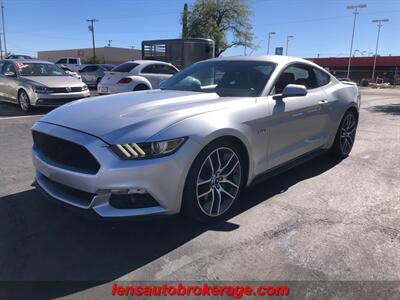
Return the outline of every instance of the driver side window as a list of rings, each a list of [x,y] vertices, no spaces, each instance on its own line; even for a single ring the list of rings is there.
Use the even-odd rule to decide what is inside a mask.
[[[311,68],[305,65],[294,65],[286,68],[283,72],[279,77],[275,84],[275,93],[278,94],[282,93],[284,88],[289,84],[295,84],[304,86],[308,89],[312,89],[317,87],[314,74]]]
[[[2,74],[5,74],[11,72],[15,74],[16,74],[16,70],[12,63],[6,63],[2,71]]]

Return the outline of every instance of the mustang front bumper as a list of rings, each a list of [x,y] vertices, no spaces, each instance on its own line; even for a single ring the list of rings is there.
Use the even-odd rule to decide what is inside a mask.
[[[177,152],[172,155],[155,159],[123,161],[109,149],[109,145],[97,138],[81,132],[44,122],[36,122],[32,130],[69,141],[85,147],[99,163],[100,167],[96,174],[85,173],[54,161],[45,155],[34,145],[32,152],[33,161],[36,171],[36,182],[46,193],[56,200],[82,209],[93,210],[101,217],[119,217],[140,216],[160,214],[177,214],[180,210],[183,190],[187,174],[193,161],[202,146],[192,139],[188,139]],[[121,209],[110,204],[111,197],[128,191],[149,194],[156,201],[157,205],[148,207]]]

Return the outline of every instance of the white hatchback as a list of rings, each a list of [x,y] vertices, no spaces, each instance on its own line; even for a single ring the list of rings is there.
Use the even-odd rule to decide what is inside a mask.
[[[105,73],[105,74],[98,86],[98,94],[112,94],[124,92],[154,89],[159,88],[161,82],[169,78],[178,72],[177,68],[171,64],[159,61],[143,60],[138,60],[134,61],[129,61],[121,64],[115,67],[110,71]]]

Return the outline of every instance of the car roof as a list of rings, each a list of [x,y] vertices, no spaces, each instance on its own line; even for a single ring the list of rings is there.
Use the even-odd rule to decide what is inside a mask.
[[[54,63],[42,60],[28,59],[8,59],[3,61],[11,61],[15,63],[43,63],[52,64]]]
[[[167,62],[154,60],[135,60],[131,61],[127,61],[123,63],[136,63],[140,65],[145,65],[154,64],[158,63],[156,64],[161,64],[172,65],[172,64]]]
[[[260,61],[271,62],[279,64],[296,63],[303,63],[315,66],[319,68],[321,68],[320,66],[308,60],[296,57],[287,56],[279,55],[261,55],[257,56],[237,56],[223,57],[213,58],[206,61],[222,61],[220,60],[227,61]]]

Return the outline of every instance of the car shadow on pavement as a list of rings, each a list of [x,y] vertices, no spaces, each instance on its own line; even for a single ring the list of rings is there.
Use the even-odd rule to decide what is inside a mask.
[[[386,105],[380,105],[367,108],[367,110],[373,112],[384,113],[397,116],[400,115],[400,104],[388,104]]]
[[[32,111],[26,112],[22,111],[18,105],[10,103],[4,102],[0,102],[0,118],[3,117],[17,117],[31,115],[40,115],[45,114],[52,110],[53,108],[38,107],[34,107],[30,110]]]
[[[178,216],[137,221],[97,221],[85,218],[63,207],[47,201],[36,189],[29,190],[0,198],[0,281],[10,280],[9,285],[2,283],[0,289],[8,288],[9,293],[14,292],[17,287],[19,293],[36,291],[37,298],[51,298],[64,296],[112,281],[145,265],[163,256],[207,231],[233,231],[240,226],[229,221],[230,217],[240,214],[277,194],[282,193],[297,183],[325,172],[340,162],[323,155],[284,173],[271,178],[244,191],[241,202],[226,221],[206,225]],[[21,289],[28,283],[32,286],[28,289]],[[32,280],[37,282],[32,285]]]

